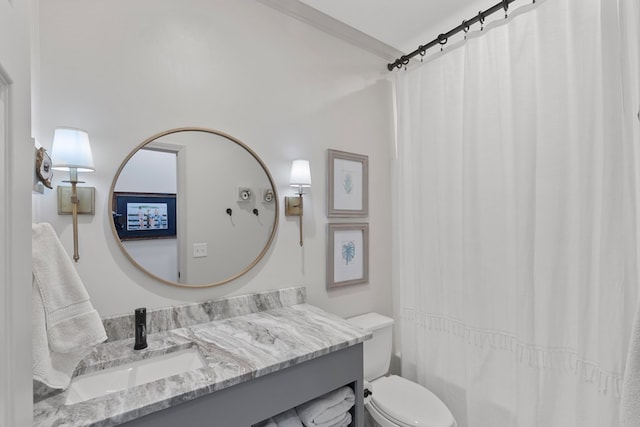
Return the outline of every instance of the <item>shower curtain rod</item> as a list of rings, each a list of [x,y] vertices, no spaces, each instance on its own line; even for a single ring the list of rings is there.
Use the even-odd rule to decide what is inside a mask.
[[[510,4],[517,0],[503,0],[495,5],[484,11],[480,11],[476,16],[468,20],[463,20],[461,24],[446,33],[438,35],[436,39],[433,40],[425,45],[421,45],[414,51],[395,60],[394,62],[387,65],[388,70],[392,72],[395,68],[399,69],[408,64],[411,58],[419,54],[424,56],[426,50],[439,44],[443,45],[447,43],[448,38],[456,34],[461,31],[467,32],[470,26],[478,22],[483,23],[486,17],[502,9],[506,13]]]

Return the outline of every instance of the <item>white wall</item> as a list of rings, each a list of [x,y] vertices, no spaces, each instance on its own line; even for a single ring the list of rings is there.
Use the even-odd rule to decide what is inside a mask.
[[[151,0],[127,1],[47,0],[40,4],[40,70],[37,139],[46,147],[50,147],[54,127],[66,125],[88,129],[92,142],[96,172],[82,176],[89,185],[96,187],[96,215],[80,217],[80,262],[76,265],[98,311],[104,316],[133,310],[137,306],[155,307],[296,285],[307,285],[309,302],[344,316],[374,310],[391,315],[391,270],[390,155],[393,142],[391,86],[385,60],[371,55],[253,0]],[[134,146],[161,130],[185,126],[200,126],[221,130],[250,145],[265,162],[277,183],[280,202],[280,224],[274,244],[263,260],[246,275],[230,283],[214,288],[191,290],[158,283],[133,267],[120,251],[111,234],[107,204],[110,183],[120,163]],[[326,218],[326,150],[330,148],[370,155],[370,283],[327,292],[325,284]],[[305,247],[298,246],[298,218],[285,218],[282,206],[282,196],[295,193],[287,184],[291,159],[309,158],[314,185],[305,201]],[[56,215],[55,194],[49,190],[35,205],[37,220],[51,222],[70,252],[72,243],[70,217]],[[55,175],[54,186],[66,177]]]
[[[258,198],[263,188],[272,188],[268,176],[253,155],[240,144],[222,135],[197,131],[190,131],[167,135],[157,140],[162,144],[181,148],[178,155],[178,243],[181,248],[180,283],[192,285],[203,285],[223,281],[245,270],[262,252],[272,233],[275,216],[275,203],[264,204]],[[194,244],[207,244],[209,254],[205,257],[193,257]],[[238,187],[248,188],[252,194],[248,200],[238,201]],[[258,217],[251,211],[258,208]],[[227,214],[227,209],[231,209],[231,216]]]
[[[149,239],[122,241],[123,246],[131,257],[142,267],[156,276],[169,281],[178,282],[178,270],[177,239],[173,238],[164,239]]]
[[[0,115],[0,239],[0,426],[31,426],[32,414],[31,362],[31,279],[30,198],[34,160],[33,142],[30,137],[31,119],[30,86],[30,1],[0,1]]]
[[[145,149],[138,151],[130,158],[120,174],[116,185],[113,191],[120,192],[158,193],[173,194],[177,193],[177,164],[176,153],[170,152]],[[155,173],[160,170],[162,173]]]

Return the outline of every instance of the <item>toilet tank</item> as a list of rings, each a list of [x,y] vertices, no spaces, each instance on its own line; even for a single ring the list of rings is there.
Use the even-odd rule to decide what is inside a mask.
[[[372,333],[372,338],[364,342],[364,361],[364,380],[371,381],[384,375],[388,372],[390,363],[392,347],[392,331],[393,319],[377,313],[369,313],[346,319],[356,326],[369,331]]]

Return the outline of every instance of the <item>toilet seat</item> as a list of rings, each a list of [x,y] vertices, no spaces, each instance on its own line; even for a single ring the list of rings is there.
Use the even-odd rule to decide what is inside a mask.
[[[453,416],[441,400],[430,391],[420,385],[398,376],[392,375],[387,377],[383,377],[372,382],[373,395],[369,405],[390,421],[402,427],[452,427],[456,425]]]

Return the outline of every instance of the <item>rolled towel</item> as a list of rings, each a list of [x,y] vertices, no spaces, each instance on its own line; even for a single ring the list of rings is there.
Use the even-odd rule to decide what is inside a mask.
[[[277,415],[273,417],[273,419],[278,427],[303,427],[301,422],[295,409],[291,409],[287,411]]]
[[[339,389],[319,397],[296,408],[299,417],[303,424],[308,427],[326,427],[339,425],[338,423],[355,403],[355,396],[353,391],[350,387],[346,386]]]
[[[351,414],[350,412],[346,412],[342,418],[336,421],[336,424],[331,425],[330,427],[347,427],[351,424],[352,418]]]
[[[332,419],[322,423],[316,424],[311,424],[306,427],[345,427],[349,426],[352,420],[352,416],[351,416],[350,412],[346,412],[339,415]]]
[[[45,223],[32,225],[32,312],[33,378],[54,389],[66,388],[70,383],[72,375],[78,363],[96,345],[106,340],[106,334],[100,317],[89,301],[89,296],[74,267],[51,225]]]
[[[277,427],[277,425],[273,419],[271,418],[268,419],[263,421],[259,423],[252,426],[253,427]]]

